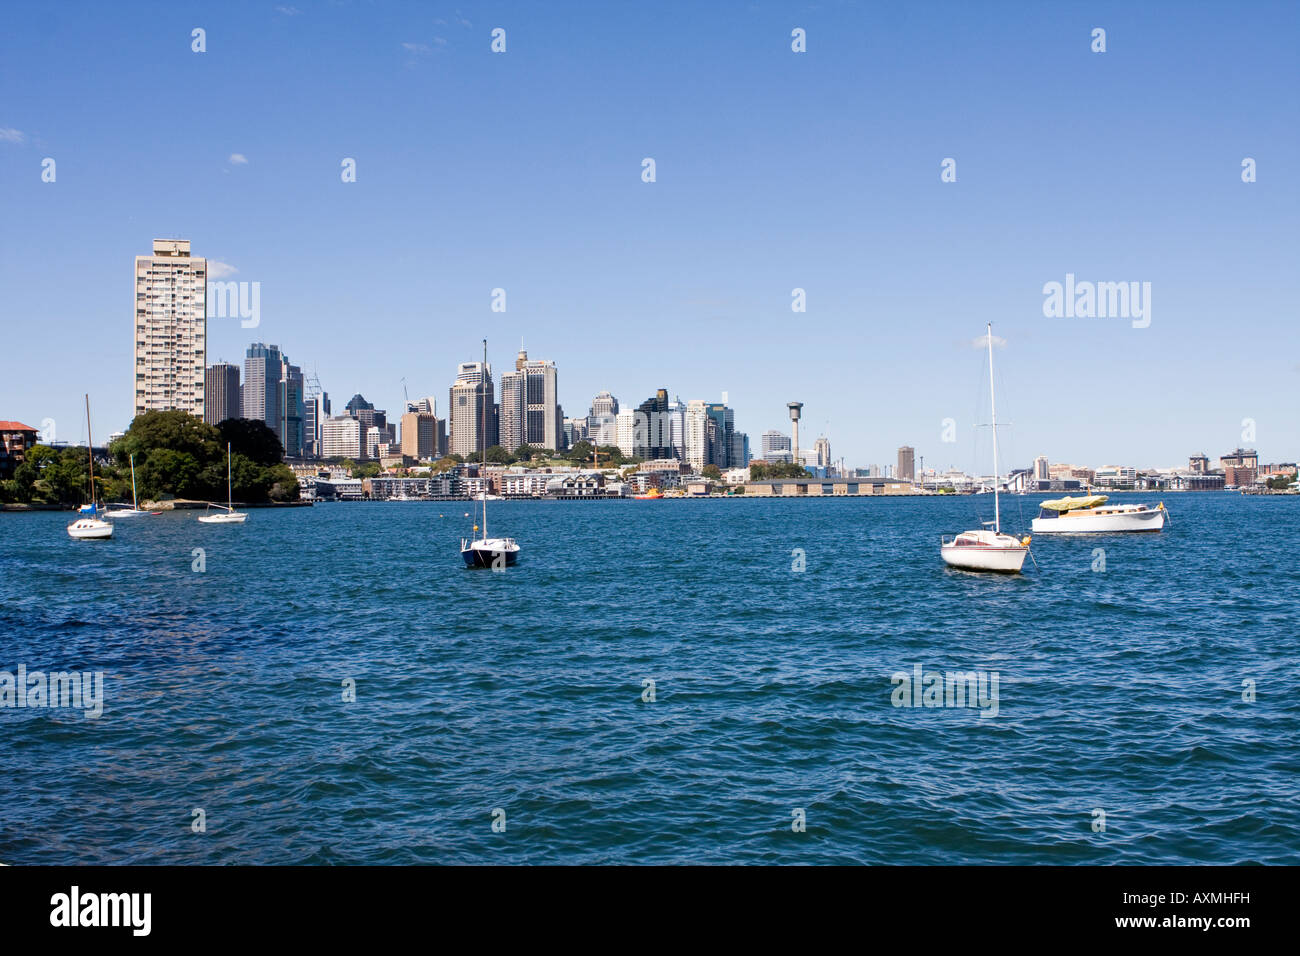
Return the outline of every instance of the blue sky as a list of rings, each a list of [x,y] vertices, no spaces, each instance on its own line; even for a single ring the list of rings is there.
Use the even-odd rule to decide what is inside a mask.
[[[804,438],[824,432],[850,465],[891,462],[906,442],[929,464],[988,469],[972,425],[987,414],[983,357],[971,344],[990,320],[1007,345],[997,351],[999,403],[1010,465],[1045,453],[1055,461],[1175,466],[1197,451],[1216,456],[1241,443],[1242,419],[1252,419],[1263,461],[1299,458],[1300,298],[1299,4],[985,4],[616,4],[294,3],[29,5],[7,8],[0,46],[0,317],[5,335],[0,418],[56,421],[60,439],[84,434],[81,393],[91,392],[98,435],[127,426],[131,414],[132,260],[160,236],[191,238],[195,252],[237,269],[229,278],[262,283],[261,327],[249,331],[232,319],[210,321],[208,359],[240,362],[253,338],[280,345],[342,404],[355,392],[396,411],[403,391],[445,399],[457,362],[474,359],[486,334],[495,364],[509,364],[522,337],[532,357],[556,360],[565,414],[581,415],[600,388],[634,405],[661,386],[684,399],[729,397],[740,429],[786,428],[785,402],[804,401]],[[1070,273],[1082,280],[1151,282],[1151,326],[1138,329],[1122,318],[1044,318],[1042,286]],[[340,182],[342,158],[357,160],[357,183]],[[790,51],[792,28],[807,30],[807,53]],[[506,29],[506,53],[489,51],[492,28]],[[207,53],[191,52],[192,28],[207,30]],[[57,182],[41,183],[42,158],[57,160]],[[1241,182],[1242,158],[1256,159],[1258,182]],[[507,313],[489,310],[495,287],[507,289]],[[794,287],[806,289],[807,313],[791,313]],[[642,158],[655,158],[657,182],[641,182]],[[956,159],[957,182],[939,181],[945,157]],[[1106,29],[1106,53],[1091,52],[1093,28]],[[941,442],[943,419],[956,421],[957,443]]]

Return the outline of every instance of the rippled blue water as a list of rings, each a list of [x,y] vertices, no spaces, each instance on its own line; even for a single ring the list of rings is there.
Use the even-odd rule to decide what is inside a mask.
[[[494,506],[493,533],[515,534],[525,551],[509,572],[465,571],[457,554],[466,503],[365,503],[252,513],[246,526],[200,526],[192,513],[122,521],[112,542],[72,542],[58,513],[0,515],[0,669],[105,671],[106,711],[97,721],[66,710],[0,709],[0,863],[415,863],[419,862],[1082,863],[1300,862],[1300,694],[1296,672],[1300,584],[1294,545],[1300,498],[1170,495],[1173,523],[1163,534],[1034,540],[1039,569],[1014,578],[948,571],[938,557],[938,536],[971,527],[986,498],[811,501],[509,502]],[[1000,680],[997,717],[969,708],[895,708],[890,675],[919,665],[928,670],[996,670]],[[1026,530],[1035,499],[1005,499],[1009,530]],[[205,810],[207,833],[191,832],[193,809]],[[192,548],[205,548],[206,571],[192,571]],[[807,832],[792,831],[794,809],[806,811]],[[795,548],[806,551],[806,572],[791,571]],[[356,702],[342,701],[346,678],[356,680]],[[1256,681],[1257,700],[1242,701],[1244,680]],[[1094,809],[1105,810],[1105,832],[1093,832]],[[644,679],[655,680],[655,701],[642,701]],[[505,811],[505,833],[492,830],[495,809]]]

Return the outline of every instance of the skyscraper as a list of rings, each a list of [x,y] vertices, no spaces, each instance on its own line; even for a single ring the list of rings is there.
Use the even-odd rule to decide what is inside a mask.
[[[306,383],[304,394],[304,412],[303,421],[304,443],[303,453],[305,457],[321,457],[321,424],[330,417],[330,403],[328,395],[321,387],[318,379],[314,374]]]
[[[747,433],[735,431],[732,437],[730,467],[735,468],[747,467],[750,461],[750,447]]]
[[[190,257],[190,240],[154,239],[152,256],[135,256],[134,379],[134,415],[150,410],[178,409],[204,418],[205,392],[207,259]]]
[[[598,417],[606,415],[616,415],[619,410],[619,402],[609,391],[601,391],[593,400],[590,411],[590,417]]]
[[[903,446],[898,449],[898,463],[895,477],[904,480],[915,480],[914,454],[914,448],[910,446]]]
[[[679,397],[675,397],[669,404],[668,411],[670,426],[670,443],[672,447],[672,457],[681,460],[685,460],[685,413],[686,407]]]
[[[523,371],[505,372],[501,377],[501,395],[499,407],[500,422],[499,431],[499,442],[507,451],[513,451],[527,442],[525,389],[527,378]]]
[[[516,363],[516,373],[524,375],[524,443],[554,450],[560,448],[562,425],[559,408],[557,388],[557,369],[554,363],[548,360],[528,360],[526,351],[520,350]]]
[[[1038,456],[1034,462],[1034,466],[1033,477],[1037,480],[1050,480],[1050,464],[1047,456]]]
[[[240,393],[240,371],[238,366],[223,362],[207,367],[205,374],[204,420],[209,424],[215,425],[227,419],[243,417],[242,413]]]
[[[450,429],[449,445],[451,453],[471,457],[498,443],[498,426],[491,365],[480,362],[459,363],[456,382],[450,387],[448,418]]]
[[[636,449],[636,456],[646,460],[673,458],[672,431],[672,423],[669,411],[669,402],[666,389],[658,389],[655,395],[643,402],[637,409],[637,426],[635,439]]]
[[[701,400],[692,400],[687,403],[685,414],[685,459],[689,466],[697,473],[706,465],[710,463],[710,423],[714,420],[709,416],[708,403]]]
[[[263,422],[274,431],[283,446],[284,440],[282,435],[281,382],[285,359],[277,346],[254,342],[246,351],[242,395],[242,417]]]
[[[831,451],[829,441],[825,436],[819,436],[814,445],[816,457],[816,466],[823,468],[831,468]]]
[[[710,403],[707,407],[708,413],[715,423],[715,432],[709,462],[723,468],[731,467],[731,447],[734,430],[734,411],[724,403]]]
[[[278,384],[279,390],[280,425],[279,432],[285,456],[292,458],[302,458],[304,449],[304,420],[305,416],[304,399],[305,384],[301,369],[297,366],[289,364],[287,357],[281,356],[281,376]]]

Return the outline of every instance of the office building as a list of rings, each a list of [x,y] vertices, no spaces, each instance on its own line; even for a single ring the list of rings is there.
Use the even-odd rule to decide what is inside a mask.
[[[685,460],[694,473],[699,473],[706,465],[711,463],[712,444],[716,437],[716,423],[709,413],[709,404],[701,400],[692,400],[687,403],[685,414]]]
[[[190,241],[157,239],[153,243],[153,256],[135,256],[134,357],[134,414],[138,416],[149,410],[181,410],[204,419],[206,350],[207,259],[191,256]]]
[[[1050,464],[1047,456],[1039,456],[1034,460],[1033,477],[1036,480],[1050,480],[1051,476],[1050,471]]]
[[[915,480],[915,449],[910,446],[903,446],[898,449],[898,462],[895,476],[900,480]]]
[[[555,364],[548,360],[529,360],[526,351],[520,350],[516,362],[516,374],[524,375],[524,442],[533,446],[556,450],[560,448],[562,423],[558,400],[557,381],[558,374]]]
[[[793,462],[791,440],[789,436],[774,430],[767,430],[760,436],[762,459],[768,463]]]
[[[615,443],[624,456],[631,457],[636,456],[638,412],[629,409],[621,412],[614,416],[615,422]]]
[[[527,376],[521,371],[505,372],[501,377],[499,412],[500,419],[499,436],[501,446],[511,452],[527,442],[526,415],[527,407],[525,399]]]
[[[241,393],[241,417],[264,422],[282,442],[281,379],[285,362],[278,346],[254,342],[246,351],[243,382]]]
[[[205,372],[204,421],[209,424],[216,425],[225,420],[243,418],[242,412],[239,367],[233,364],[221,362],[208,367]]]
[[[814,442],[814,462],[817,467],[825,469],[830,469],[832,464],[831,459],[831,451],[829,441],[825,436],[821,436]]]
[[[459,364],[456,382],[449,389],[449,408],[447,414],[450,452],[467,458],[480,454],[487,448],[498,444],[498,424],[491,366],[479,361]]]
[[[355,418],[345,415],[328,419],[321,423],[321,458],[348,458],[354,460],[364,458],[363,437],[362,424]]]
[[[588,417],[598,417],[608,415],[617,415],[619,411],[619,402],[609,391],[602,391],[593,399]]]
[[[637,424],[635,440],[636,456],[644,460],[659,460],[673,457],[672,426],[669,401],[666,389],[658,389],[655,395],[642,402],[637,411]]]
[[[436,459],[445,445],[444,423],[431,414],[414,411],[403,415],[401,421],[401,451],[403,455],[418,460]]]
[[[734,411],[724,403],[711,403],[707,405],[709,417],[715,422],[714,432],[710,449],[709,462],[723,468],[728,468],[732,466],[730,459],[732,438],[734,433]]]

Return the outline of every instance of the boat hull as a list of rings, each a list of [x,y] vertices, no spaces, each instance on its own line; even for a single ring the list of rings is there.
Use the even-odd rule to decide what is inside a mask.
[[[242,513],[236,513],[232,514],[225,514],[201,516],[198,519],[199,522],[213,524],[241,524],[245,522],[247,515]]]
[[[491,540],[487,541],[477,541],[461,549],[462,560],[468,568],[488,569],[501,566],[500,559],[504,559],[504,566],[514,566],[518,558],[519,548],[514,544],[504,544]]]
[[[69,536],[75,539],[90,540],[111,538],[113,533],[113,526],[110,522],[98,519],[87,519],[75,520],[67,529]]]
[[[1034,518],[1030,526],[1034,534],[1099,534],[1121,532],[1155,532],[1163,529],[1167,512],[1162,508],[1139,511],[1115,512],[1105,514],[1067,513],[1055,518]]]
[[[965,570],[1007,573],[1019,573],[1029,551],[1028,547],[961,547],[946,545],[941,548],[941,556],[947,565]]]

